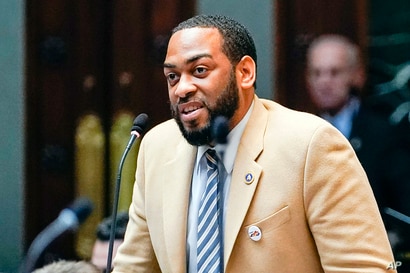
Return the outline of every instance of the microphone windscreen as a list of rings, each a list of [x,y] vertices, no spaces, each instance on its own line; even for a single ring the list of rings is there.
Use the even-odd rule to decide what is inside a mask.
[[[91,201],[87,198],[83,197],[84,198],[79,198],[74,201],[68,208],[70,210],[77,216],[79,224],[85,221],[86,219],[91,213],[93,209],[93,205]]]
[[[136,117],[133,123],[133,125],[131,129],[131,131],[135,131],[139,133],[137,134],[142,134],[145,130],[148,125],[148,121],[149,119],[147,114],[143,113],[142,113]]]
[[[226,144],[227,142],[227,136],[229,132],[229,123],[227,118],[223,116],[219,116],[215,118],[212,128],[212,134],[215,141],[219,144]]]

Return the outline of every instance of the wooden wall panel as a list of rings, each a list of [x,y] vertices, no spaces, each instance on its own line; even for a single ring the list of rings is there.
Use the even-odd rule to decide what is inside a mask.
[[[27,73],[26,92],[26,170],[25,201],[26,205],[25,220],[25,242],[27,248],[40,231],[57,218],[59,212],[76,198],[76,181],[74,173],[74,144],[75,130],[80,118],[86,114],[91,113],[101,117],[105,137],[108,136],[112,120],[117,113],[126,110],[136,115],[145,111],[151,116],[151,126],[169,118],[169,108],[167,102],[167,90],[161,67],[163,53],[159,53],[166,43],[169,31],[178,22],[192,15],[194,11],[194,1],[172,0],[143,0],[139,1],[121,0],[116,1],[100,0],[74,1],[68,0],[26,0],[26,41]],[[64,234],[48,248],[41,262],[59,258],[76,258],[73,234]],[[112,212],[108,202],[111,192],[107,189],[110,183],[109,158],[110,154],[106,152],[104,209],[106,217]]]
[[[132,112],[136,115],[144,111],[149,115],[151,126],[169,117],[167,86],[162,71],[162,65],[169,32],[178,22],[191,16],[194,8],[193,1],[171,0],[149,0],[141,1],[124,0],[116,1],[113,8],[114,12],[113,31],[113,56],[112,101],[111,105],[113,116],[117,111],[127,110]]]
[[[73,142],[72,137],[73,121],[75,117],[74,107],[78,94],[75,82],[75,61],[73,48],[75,44],[75,16],[73,16],[73,8],[68,1],[57,0],[55,1],[27,1],[27,49],[26,118],[26,179],[27,183],[25,188],[26,204],[26,242],[27,246],[41,230],[55,219],[62,208],[66,207],[72,201],[73,193],[72,152]],[[45,260],[55,255],[70,255],[72,248],[53,248],[57,245],[65,244],[70,240],[70,236],[64,236],[53,243],[45,254]]]

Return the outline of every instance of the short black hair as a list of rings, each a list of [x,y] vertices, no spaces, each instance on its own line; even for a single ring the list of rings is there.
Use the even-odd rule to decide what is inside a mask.
[[[240,23],[226,16],[220,15],[198,15],[180,23],[180,24],[173,29],[172,34],[176,33],[178,31],[185,29],[197,27],[210,28],[216,28],[221,33],[223,40],[222,50],[234,66],[246,55],[250,56],[257,65],[257,56],[254,41],[248,30]]]
[[[102,241],[106,241],[110,240],[111,228],[113,221],[112,217],[111,216],[102,220],[100,224],[97,227],[96,233],[97,239],[101,240]],[[116,222],[116,226],[114,239],[123,239],[129,219],[128,212],[119,212],[117,215]]]

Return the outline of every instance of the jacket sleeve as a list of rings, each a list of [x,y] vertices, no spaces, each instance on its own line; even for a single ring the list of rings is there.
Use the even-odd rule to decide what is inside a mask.
[[[304,187],[304,201],[308,223],[317,246],[324,272],[396,272],[394,259],[384,226],[370,185],[362,167],[348,141],[335,128],[325,125],[319,127],[313,135],[310,143],[306,160]]]

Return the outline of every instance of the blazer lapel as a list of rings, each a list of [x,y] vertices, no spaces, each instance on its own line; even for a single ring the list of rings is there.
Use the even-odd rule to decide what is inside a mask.
[[[252,113],[241,139],[234,165],[228,200],[225,225],[225,243],[224,249],[225,261],[225,268],[232,252],[233,246],[242,225],[251,202],[261,174],[262,170],[261,166],[255,162],[256,159],[263,149],[263,138],[267,120],[267,114],[266,110],[260,101],[255,96],[255,105]]]
[[[188,144],[182,139],[177,148],[174,159],[166,163],[164,170],[167,174],[168,180],[163,184],[162,193],[163,203],[162,207],[163,213],[163,227],[165,247],[169,260],[169,264],[171,268],[170,272],[185,272],[186,268],[186,249],[187,217],[190,188],[197,148]]]
[[[225,256],[225,268],[233,247],[233,246],[253,197],[262,169],[255,161],[258,156],[263,150],[263,138],[267,120],[267,114],[266,110],[259,99],[255,95],[255,105],[251,116],[246,127],[240,142],[234,166],[227,207],[226,218],[224,250]],[[186,250],[187,216],[192,175],[196,156],[197,148],[190,145],[181,137],[174,159],[165,164],[164,172],[168,173],[168,181],[163,185],[161,194],[163,198],[163,227],[165,248],[167,252],[169,260],[170,272],[186,272]]]

